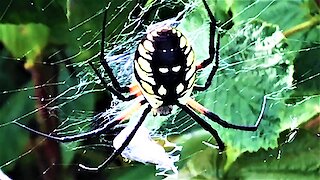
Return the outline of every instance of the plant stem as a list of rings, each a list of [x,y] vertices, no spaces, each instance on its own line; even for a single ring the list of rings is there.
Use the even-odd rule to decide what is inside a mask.
[[[40,131],[50,134],[58,125],[58,115],[57,111],[49,108],[48,103],[52,100],[49,100],[57,96],[58,90],[56,86],[42,86],[49,82],[57,82],[58,66],[47,66],[40,63],[37,63],[27,69],[32,74],[32,78],[34,83],[35,89],[35,95],[37,98],[36,105],[39,110],[36,119],[38,123]],[[43,180],[50,180],[59,179],[61,172],[61,166],[54,164],[61,164],[61,156],[59,143],[51,140],[46,140],[39,145],[39,137],[35,137],[37,138],[31,139],[31,143],[36,149],[38,164],[40,172],[44,173],[42,177]],[[50,107],[53,107],[55,102],[50,104]],[[40,139],[42,140],[42,136]]]
[[[294,34],[309,28],[316,25],[320,24],[320,15],[318,15],[311,18],[311,19],[307,21],[297,25],[283,32],[283,35],[286,37],[288,37]]]

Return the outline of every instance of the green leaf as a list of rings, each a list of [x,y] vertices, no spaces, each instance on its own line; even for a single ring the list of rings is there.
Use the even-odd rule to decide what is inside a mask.
[[[231,123],[241,125],[254,125],[260,113],[264,96],[267,98],[266,110],[263,117],[261,124],[256,132],[244,132],[230,129],[226,129],[216,124],[211,125],[218,130],[220,136],[227,146],[227,163],[225,167],[228,168],[239,155],[246,151],[253,152],[257,151],[261,148],[267,149],[274,148],[278,146],[277,140],[281,131],[295,127],[304,122],[318,112],[319,102],[319,96],[307,97],[296,104],[288,104],[290,96],[295,91],[292,87],[294,67],[294,60],[305,40],[301,34],[294,37],[298,39],[285,39],[282,33],[282,30],[303,22],[307,20],[304,15],[308,14],[308,9],[304,9],[303,3],[299,1],[289,4],[285,1],[264,1],[257,3],[247,1],[242,3],[236,1],[232,6],[232,10],[235,16],[233,20],[235,24],[230,30],[220,32],[223,36],[220,47],[220,67],[213,81],[211,86],[206,92],[196,94],[196,98],[207,108],[218,115],[223,119]],[[209,32],[208,19],[207,14],[201,5],[195,10],[189,14],[179,27],[186,35],[190,39],[198,61],[208,58]],[[203,84],[211,69],[209,67],[199,74],[198,79],[198,83]],[[284,15],[274,18],[274,14],[280,14]],[[316,65],[314,74],[317,75],[318,69]],[[209,7],[214,7],[213,3],[209,3]],[[314,42],[315,38],[308,41]],[[288,7],[293,10],[287,11]],[[307,33],[309,38],[311,33]]]
[[[17,158],[24,153],[29,139],[28,134],[30,133],[25,130],[18,127],[12,123],[13,120],[17,120],[22,123],[25,123],[35,116],[25,114],[32,111],[35,106],[35,102],[31,100],[26,100],[26,97],[30,96],[34,92],[25,90],[27,91],[21,91],[10,96],[8,100],[1,106],[0,113],[0,126],[1,130],[0,137],[0,144],[6,146],[1,148],[0,164],[2,169],[12,168],[17,161],[14,160]],[[32,83],[30,82],[23,87],[30,87]],[[10,161],[9,166],[5,164]],[[10,138],[10,140],[7,139]]]
[[[217,164],[218,151],[215,149],[204,144],[203,142],[210,144],[216,143],[210,139],[210,134],[206,132],[201,130],[197,130],[181,136],[175,141],[179,142],[183,142],[181,144],[183,148],[181,154],[181,160],[178,164],[179,170],[179,179],[217,179],[217,174],[216,169],[218,168],[216,162]]]
[[[320,152],[320,145],[317,136],[301,128],[298,133],[294,134],[287,131],[281,133],[279,140],[281,145],[278,148],[265,150],[261,149],[258,151],[253,153],[247,152],[243,153],[224,173],[217,174],[217,162],[223,161],[223,157],[218,158],[216,149],[210,147],[204,148],[202,145],[202,149],[200,152],[198,149],[194,150],[192,154],[187,156],[182,156],[182,159],[187,161],[184,166],[179,170],[179,179],[218,179],[222,177],[225,179],[298,179],[316,179],[320,174],[320,162],[317,160]],[[191,135],[186,135],[181,137],[187,140],[183,147],[186,147],[198,147],[191,144],[196,143],[193,139],[199,140],[208,138],[208,135],[199,132],[192,134],[192,138],[186,138]]]
[[[3,15],[2,23],[6,23],[19,25],[26,24],[42,24],[46,26],[50,29],[50,43],[59,44],[59,45],[74,42],[74,37],[70,36],[70,33],[68,29],[68,25],[65,10],[66,3],[65,0],[57,0],[53,2],[46,1],[42,0],[35,0],[31,2],[29,1],[20,1],[2,0],[1,2],[3,6],[0,7],[1,10],[0,12],[5,12]],[[1,8],[4,8],[3,11]]]
[[[274,1],[270,0],[266,1],[259,1],[249,0],[247,1],[235,1],[231,9],[234,15],[240,14],[239,16],[235,16],[234,21],[236,23],[242,22],[254,17],[256,17],[261,20],[266,21],[269,23],[277,24],[282,29],[287,29],[303,22],[306,21],[306,18],[309,13],[309,9],[307,7],[307,2],[299,0],[285,1]]]
[[[295,80],[297,83],[295,93],[291,96],[296,97],[310,95],[314,95],[319,94],[320,90],[320,75],[319,77],[320,71],[320,49],[318,48],[313,48],[311,45],[310,50],[300,52],[295,60],[295,72],[293,76]]]
[[[318,179],[320,172],[320,160],[319,162],[320,147],[319,140],[317,136],[306,131],[301,129],[296,136],[295,140],[293,142],[282,144],[279,148],[271,150],[260,150],[255,153],[245,153],[239,157],[235,163],[231,167],[228,173],[225,178],[230,179],[300,179]],[[288,139],[288,131],[281,134],[281,139]]]
[[[163,178],[159,177],[156,177],[155,174],[156,173],[155,168],[153,165],[135,164],[134,168],[130,166],[128,167],[124,167],[117,169],[112,170],[112,174],[109,177],[110,179],[125,180],[137,179],[142,180],[159,180]]]
[[[234,149],[231,151],[227,151],[228,158],[237,156],[229,153],[234,152],[241,153],[247,151],[256,151],[261,148],[272,148],[277,147],[277,139],[280,132],[280,121],[278,114],[281,108],[274,108],[273,101],[270,100],[274,94],[279,95],[282,99],[275,102],[284,105],[284,101],[288,94],[282,90],[290,88],[293,70],[292,62],[291,64],[284,55],[288,49],[284,49],[285,45],[281,43],[277,43],[276,40],[281,41],[281,32],[277,26],[258,21],[252,22],[248,22],[238,26],[234,26],[230,31],[233,36],[225,36],[223,40],[224,48],[220,50],[221,55],[221,59],[220,63],[222,67],[218,71],[216,77],[211,86],[206,93],[197,95],[197,99],[201,101],[203,105],[219,115],[223,119],[231,123],[241,125],[254,125],[257,120],[262,109],[264,96],[267,98],[266,107],[262,121],[257,131],[253,132],[245,132],[222,128],[223,127],[212,124],[218,130],[221,137],[229,148]],[[210,67],[201,73],[209,74]],[[275,44],[269,45],[270,42]],[[200,83],[205,80],[204,78]],[[232,161],[233,158],[228,161]]]
[[[19,59],[26,57],[27,59],[27,64],[31,66],[38,61],[38,57],[42,52],[43,48],[47,45],[49,33],[49,29],[45,25],[41,24],[27,24],[23,25],[5,24],[0,24],[0,40],[4,45],[12,54],[15,57]]]
[[[107,8],[107,18],[106,37],[106,41],[110,40],[115,41],[116,36],[121,32],[122,34],[124,28],[128,28],[127,22],[129,21],[128,17],[131,12],[134,8],[135,4],[129,1],[111,1],[99,0],[94,3],[90,0],[84,0],[74,3],[74,1],[68,0],[67,3],[67,14],[69,29],[72,33],[78,44],[77,48],[80,48],[81,53],[76,60],[82,60],[92,58],[100,49],[100,43],[98,43],[101,39],[102,24],[103,20],[103,14]],[[107,44],[105,48],[108,49],[112,48]]]

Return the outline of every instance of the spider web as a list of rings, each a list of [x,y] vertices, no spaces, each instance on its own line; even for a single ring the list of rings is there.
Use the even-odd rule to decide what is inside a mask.
[[[270,20],[272,15],[281,10],[278,1],[255,1],[236,6],[232,19],[222,19],[219,31],[222,35],[220,51],[221,58],[219,68],[211,87],[203,93],[194,93],[193,97],[202,104],[229,122],[244,125],[254,124],[259,115],[264,98],[267,102],[264,118],[257,132],[250,133],[224,129],[218,125],[212,124],[226,144],[241,153],[247,151],[254,152],[260,149],[274,148],[278,146],[277,139],[282,131],[289,128],[294,129],[317,113],[319,113],[319,87],[312,87],[313,91],[302,93],[309,86],[313,86],[320,76],[319,62],[306,71],[299,71],[300,64],[295,64],[294,59],[310,52],[318,53],[320,46],[319,38],[312,37],[312,32],[303,35],[284,38],[282,31],[297,24],[302,17],[294,22],[286,21],[278,26],[277,19]],[[71,39],[76,40],[77,44],[66,51],[62,48],[53,50],[38,64],[57,69],[46,81],[35,86],[28,80],[0,89],[1,104],[0,139],[2,144],[7,144],[7,150],[1,151],[0,169],[13,173],[14,167],[27,161],[29,156],[34,156],[45,140],[29,141],[27,132],[16,125],[16,121],[37,130],[36,116],[45,108],[51,111],[50,117],[58,118],[57,128],[51,129],[54,133],[61,136],[85,132],[111,119],[130,106],[133,102],[123,102],[109,95],[100,84],[100,81],[88,64],[88,61],[93,61],[108,82],[108,78],[98,61],[103,7],[101,3],[94,11],[78,17],[83,11],[73,11],[74,15],[60,14],[69,17],[69,28]],[[196,53],[196,58],[199,62],[208,57],[209,31],[209,20],[201,2],[169,1],[156,1],[151,5],[156,9],[144,8],[142,12],[140,7],[130,0],[123,3],[115,2],[104,5],[109,8],[108,18],[107,43],[104,54],[121,84],[126,85],[132,81],[132,61],[135,50],[140,38],[153,27],[166,23],[176,26],[189,40]],[[145,124],[154,138],[168,138],[186,149],[179,164],[182,164],[203,151],[206,147],[215,144],[214,140],[207,134],[191,119],[178,109],[174,109],[174,113],[166,117],[155,117],[148,115]],[[63,159],[61,164],[52,164],[44,168],[40,178],[56,166],[75,166],[88,160],[100,162],[110,153],[113,139],[120,131],[115,129],[98,138],[61,144]],[[28,49],[16,58],[3,51],[0,57],[8,64],[22,64],[19,60],[36,50]],[[0,12],[0,23],[15,9],[15,2],[9,0]],[[56,89],[58,94],[41,99],[34,92],[45,87]],[[41,11],[45,14],[51,14],[51,8],[61,4],[58,0],[41,3]],[[198,83],[204,83],[212,65],[198,74]],[[221,15],[223,5],[219,4],[209,6],[216,11],[217,18],[226,16]],[[107,168],[115,171],[115,177],[124,167],[116,164]],[[170,20],[163,21],[167,11],[176,11]],[[29,6],[40,7],[36,2],[28,2]],[[19,137],[19,139],[5,139],[7,135]],[[137,112],[131,119],[137,119],[142,112]],[[138,164],[127,164],[127,166],[141,168]],[[40,107],[35,107],[39,100],[43,102]],[[100,122],[98,117],[104,117],[104,121]],[[113,100],[109,104],[104,98]],[[96,157],[90,159],[91,155],[96,153]],[[228,162],[233,162],[232,158],[228,157]],[[87,162],[98,166],[99,163]],[[194,150],[190,152],[190,148],[195,146]],[[147,18],[143,22],[142,17]],[[248,143],[254,144],[248,147]]]

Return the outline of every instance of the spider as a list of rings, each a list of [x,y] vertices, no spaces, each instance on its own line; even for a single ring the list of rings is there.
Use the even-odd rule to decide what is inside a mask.
[[[204,60],[200,63],[196,64],[194,52],[191,46],[184,35],[175,28],[167,26],[155,29],[145,35],[139,44],[135,53],[134,62],[134,70],[135,82],[130,86],[121,86],[117,80],[110,67],[104,58],[104,47],[106,27],[107,11],[105,11],[103,21],[101,48],[100,57],[100,62],[111,80],[111,84],[107,83],[90,60],[89,64],[93,69],[102,83],[107,89],[121,100],[128,101],[135,99],[136,101],[131,107],[112,120],[106,123],[102,126],[85,133],[68,136],[59,137],[37,131],[17,122],[19,126],[32,132],[45,137],[49,139],[61,142],[69,142],[100,135],[113,128],[125,120],[129,119],[132,113],[144,105],[147,104],[139,120],[122,144],[119,149],[114,149],[113,153],[101,164],[97,167],[88,167],[82,164],[78,164],[80,168],[87,170],[97,171],[102,169],[124,151],[145,119],[148,113],[152,111],[154,115],[158,115],[162,116],[170,114],[174,105],[179,107],[192,118],[215,138],[220,152],[225,151],[225,146],[218,134],[216,130],[212,128],[210,124],[200,117],[197,112],[205,116],[222,127],[246,131],[256,131],[261,121],[265,106],[265,101],[262,105],[261,111],[258,119],[254,126],[247,126],[232,124],[224,120],[194,100],[191,96],[192,91],[204,91],[208,89],[211,84],[212,80],[218,69],[219,61],[220,34],[217,29],[217,22],[206,1],[202,0],[210,20],[209,58]],[[210,63],[214,63],[210,73],[204,85],[200,86],[195,84],[196,78],[196,72],[207,67]],[[123,93],[130,93],[124,97]]]

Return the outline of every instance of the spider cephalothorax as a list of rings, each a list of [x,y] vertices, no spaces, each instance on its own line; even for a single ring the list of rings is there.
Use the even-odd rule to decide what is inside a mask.
[[[266,98],[264,98],[261,111],[257,121],[253,126],[238,125],[227,122],[194,100],[190,95],[192,91],[206,91],[210,86],[213,78],[218,68],[219,60],[220,35],[217,31],[217,24],[214,16],[205,0],[202,1],[210,19],[209,42],[209,57],[196,65],[194,53],[186,38],[177,29],[165,26],[151,31],[143,37],[137,48],[134,60],[134,74],[137,82],[133,82],[131,86],[121,86],[104,57],[104,48],[107,15],[106,10],[104,15],[101,46],[100,61],[105,71],[110,78],[112,85],[108,84],[90,60],[89,63],[106,89],[123,101],[136,100],[131,106],[112,120],[93,130],[85,133],[62,137],[45,134],[25,126],[15,121],[17,125],[39,135],[44,136],[50,139],[62,142],[69,142],[94,136],[98,136],[113,128],[126,120],[130,119],[132,113],[139,110],[145,104],[144,109],[139,120],[125,139],[102,164],[97,167],[92,168],[79,164],[79,168],[96,171],[102,169],[118,155],[122,153],[128,145],[145,119],[148,113],[152,111],[157,114],[166,115],[171,113],[173,106],[178,106],[216,139],[220,151],[224,151],[225,146],[218,133],[210,124],[197,114],[197,112],[205,116],[210,120],[226,128],[230,128],[247,131],[256,131],[261,121],[266,102]],[[206,68],[209,64],[213,64],[212,68],[204,85],[195,85],[195,75],[197,71]],[[121,93],[130,93],[126,96]]]
[[[134,68],[135,77],[141,89],[143,95],[154,109],[164,106],[173,105],[177,101],[183,104],[185,104],[192,91],[192,88],[194,84],[196,67],[195,63],[193,50],[185,37],[176,29],[169,27],[163,27],[165,28],[156,29],[147,34],[142,40],[139,45],[135,55]]]

